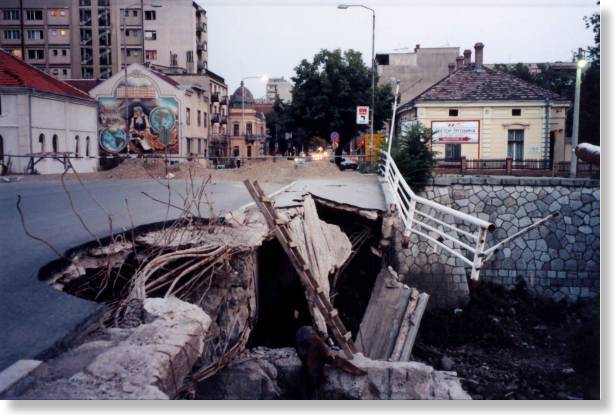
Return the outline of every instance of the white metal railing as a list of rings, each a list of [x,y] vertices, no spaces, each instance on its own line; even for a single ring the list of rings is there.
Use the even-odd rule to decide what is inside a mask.
[[[408,236],[413,233],[424,238],[458,258],[472,268],[470,278],[478,281],[480,270],[485,258],[485,246],[487,234],[495,229],[495,224],[419,196],[414,193],[403,177],[395,163],[388,153],[383,151],[380,172],[384,177],[386,185],[404,225],[404,235]]]
[[[524,228],[487,249],[486,244],[487,234],[495,230],[495,224],[419,196],[414,193],[403,177],[395,163],[388,153],[383,151],[380,172],[384,179],[384,183],[393,200],[404,226],[404,235],[408,236],[413,233],[424,238],[458,258],[471,267],[470,279],[475,281],[479,279],[480,271],[484,263],[491,257],[505,244],[552,218],[557,217],[559,213],[553,213]]]

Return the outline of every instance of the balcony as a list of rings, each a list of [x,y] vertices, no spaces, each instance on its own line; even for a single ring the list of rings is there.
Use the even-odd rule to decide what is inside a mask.
[[[265,141],[267,137],[265,136],[267,135],[253,134],[245,134],[244,136],[246,143],[250,143],[249,144],[256,142],[254,141]]]
[[[220,119],[220,123],[223,124],[227,124],[228,119],[227,115],[221,115]]]
[[[220,99],[220,105],[228,105],[228,96],[222,96]]]
[[[219,102],[220,100],[220,94],[217,92],[211,94],[211,101],[212,103]]]
[[[207,50],[207,42],[201,42],[197,41],[197,45],[196,46],[197,52],[202,52]]]
[[[221,119],[221,115],[218,113],[216,113],[211,115],[211,124],[220,123]]]
[[[200,33],[205,31],[206,30],[204,22],[197,22],[196,25],[196,29],[197,33]]]

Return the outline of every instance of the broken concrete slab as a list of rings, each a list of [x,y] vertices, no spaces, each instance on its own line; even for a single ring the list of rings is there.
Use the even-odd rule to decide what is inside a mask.
[[[30,388],[15,397],[19,399],[168,399],[175,396],[182,383],[202,354],[206,335],[212,319],[200,308],[173,297],[145,299],[143,305],[150,322],[131,329],[107,329],[78,347],[67,352],[49,362],[49,374],[35,380]]]
[[[386,399],[470,399],[469,395],[462,389],[459,379],[454,372],[440,372],[427,365],[416,362],[391,362],[371,360],[359,354],[350,362],[368,372],[366,376],[354,376],[331,366],[325,366],[326,383],[311,389],[307,388],[307,375],[299,358],[293,348],[269,349],[260,347],[251,350],[247,350],[216,375],[199,385],[197,395],[198,399]]]

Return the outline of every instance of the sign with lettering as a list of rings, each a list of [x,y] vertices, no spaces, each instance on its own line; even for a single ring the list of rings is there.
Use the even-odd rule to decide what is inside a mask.
[[[357,106],[356,115],[356,123],[360,125],[365,125],[369,124],[369,107],[367,106]]]
[[[479,141],[479,121],[431,121],[433,144],[477,144]]]

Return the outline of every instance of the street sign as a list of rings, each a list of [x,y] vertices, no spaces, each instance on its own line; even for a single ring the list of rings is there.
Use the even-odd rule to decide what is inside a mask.
[[[334,131],[330,134],[330,138],[332,142],[337,142],[339,139],[339,133]]]
[[[434,144],[478,144],[479,140],[479,121],[475,121],[432,121],[431,125],[432,129],[432,138]]]
[[[356,117],[356,123],[360,125],[365,125],[369,124],[369,107],[367,106],[357,106]]]

